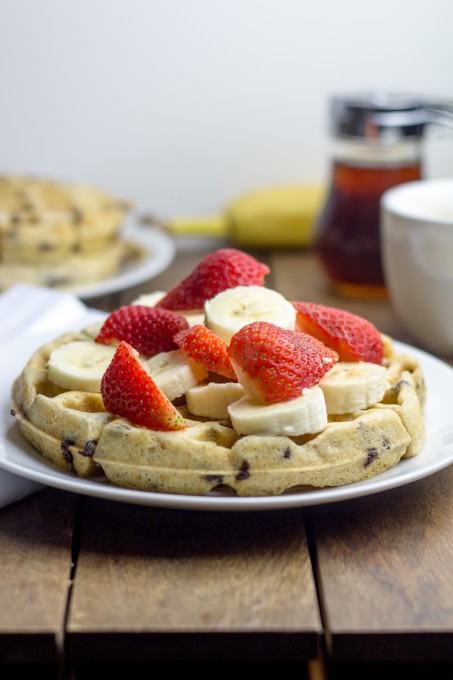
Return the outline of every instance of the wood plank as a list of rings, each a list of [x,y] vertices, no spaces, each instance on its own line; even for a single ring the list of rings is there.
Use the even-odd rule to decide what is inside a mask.
[[[249,658],[307,658],[316,656],[321,627],[302,511],[243,513],[182,512],[123,505],[89,499],[68,623],[68,641],[72,657],[79,659],[121,658],[133,654],[144,659],[168,655],[172,658],[202,657],[225,658],[234,654]]]
[[[453,514],[453,466],[428,478],[398,489],[352,501],[311,509],[311,529],[316,544],[317,566],[328,646],[332,658],[343,660],[372,659],[400,661],[407,660],[453,661],[453,535],[451,531],[451,518]]]
[[[385,494],[382,499],[393,500],[389,510],[385,500],[374,498],[316,510],[311,513],[314,519],[313,529],[320,556],[320,570],[326,613],[325,625],[331,637],[331,651],[336,657],[354,659],[358,655],[394,659],[395,654],[430,658],[435,656],[453,658],[450,636],[451,631],[452,581],[448,565],[451,561],[451,545],[448,518],[452,516],[452,498],[449,486],[443,480],[453,473],[447,471],[414,487],[425,491],[420,497],[412,487]],[[333,293],[312,251],[273,256],[272,265],[276,286],[289,299],[303,299],[344,308],[369,319],[382,331],[401,341],[416,344],[403,327],[388,301],[364,301],[341,298]],[[436,517],[438,532],[430,534],[430,524],[425,527],[426,518]],[[422,637],[425,642],[434,635],[429,626],[437,631],[436,623],[441,626],[434,641],[430,639],[428,647],[421,646]],[[422,534],[423,559],[417,563],[418,542]],[[435,557],[439,553],[440,567]],[[406,515],[412,518],[409,526]],[[396,543],[400,552],[394,552]],[[396,627],[387,638],[392,626]]]
[[[71,552],[72,533],[78,498],[71,494],[46,489],[26,498],[3,509],[0,513],[0,644],[2,663],[23,662],[57,663],[60,655],[72,563]]]

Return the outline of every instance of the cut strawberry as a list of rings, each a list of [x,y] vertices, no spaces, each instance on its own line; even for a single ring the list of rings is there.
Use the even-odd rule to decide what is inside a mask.
[[[96,339],[98,343],[109,345],[124,340],[144,356],[150,357],[161,352],[176,349],[176,345],[172,339],[176,332],[189,327],[187,319],[181,315],[168,310],[139,305],[130,305],[121,307],[110,314],[104,323]]]
[[[292,302],[297,311],[296,328],[317,338],[338,353],[340,361],[364,361],[373,363],[382,364],[383,358],[383,341],[381,335],[374,325],[366,319],[347,311],[314,303],[302,302]]]
[[[239,381],[249,396],[267,403],[276,403],[290,400],[300,396],[305,388],[313,387],[338,360],[338,354],[315,338],[299,331],[286,330],[271,323],[258,321],[245,326],[233,336],[228,349],[229,355]]]
[[[183,429],[188,426],[183,417],[157,386],[140,360],[137,351],[125,341],[121,341],[111,362],[105,372],[101,381],[101,393],[106,410],[116,415],[127,419],[133,423],[153,430],[172,431]]]
[[[174,337],[175,343],[182,349],[195,361],[200,364],[207,370],[219,374],[232,380],[236,380],[236,376],[228,354],[228,348],[227,343],[205,326],[201,325],[194,325],[188,329],[178,332]]]
[[[218,250],[209,254],[200,261],[193,271],[176,286],[172,289],[157,303],[156,307],[174,310],[190,310],[203,308],[205,301],[212,298],[221,291],[238,286],[257,285],[264,285],[264,278],[270,271],[268,267],[251,256],[238,250],[226,248]]]

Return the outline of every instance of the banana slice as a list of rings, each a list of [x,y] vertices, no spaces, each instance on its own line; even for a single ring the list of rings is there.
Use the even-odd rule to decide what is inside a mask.
[[[222,338],[225,342],[229,343],[233,335],[245,325],[257,321],[264,320],[289,330],[294,330],[296,322],[296,311],[293,305],[278,292],[261,286],[238,286],[221,292],[205,303],[205,325]]]
[[[204,310],[189,310],[187,311],[186,310],[179,312],[187,319],[189,326],[200,325],[205,325],[205,317]]]
[[[133,300],[130,304],[133,305],[141,305],[146,306],[153,307],[166,295],[166,291],[155,291],[151,293],[142,294]]]
[[[323,392],[318,385],[305,390],[301,396],[291,400],[267,405],[246,396],[231,404],[228,408],[233,427],[238,434],[250,435],[254,434],[261,435],[277,435],[295,436],[304,434],[317,433],[323,430],[327,424],[327,415]]]
[[[91,337],[94,341],[98,335],[104,322],[103,320],[99,320],[99,321],[92,322],[92,323],[86,326],[82,329],[82,332]]]
[[[319,382],[319,386],[323,391],[328,415],[350,413],[367,408],[381,401],[387,388],[386,371],[385,366],[367,362],[337,362],[333,368],[327,372]]]
[[[162,291],[157,291],[147,294],[142,294],[131,302],[132,305],[140,305],[154,307],[160,299],[161,299],[167,294]],[[177,311],[186,318],[190,326],[200,324],[204,324],[205,315],[204,314],[204,310],[189,310]]]
[[[187,390],[186,395],[187,407],[192,414],[214,419],[224,419],[229,417],[228,406],[239,399],[244,396],[244,389],[239,383],[229,382],[211,382],[207,384],[198,385]]]
[[[102,377],[113,357],[116,347],[98,344],[89,340],[85,341],[74,341],[57,348],[51,353],[48,363],[48,379],[55,384],[68,390],[99,392]]]
[[[207,372],[202,365],[195,362],[181,349],[177,349],[160,353],[148,359],[146,363],[151,376],[158,386],[171,401],[181,396],[208,376]]]

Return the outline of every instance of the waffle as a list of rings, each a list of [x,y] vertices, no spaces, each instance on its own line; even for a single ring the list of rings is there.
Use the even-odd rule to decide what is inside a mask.
[[[280,436],[237,435],[228,419],[218,421],[192,416],[183,400],[177,405],[190,427],[176,432],[152,431],[132,424],[105,411],[101,394],[63,390],[49,380],[47,363],[53,349],[69,342],[93,339],[93,333],[86,329],[76,333],[68,333],[41,347],[32,356],[12,387],[12,412],[24,437],[47,459],[61,469],[80,476],[95,478],[103,473],[112,484],[133,489],[176,494],[205,495],[214,490],[241,496],[275,495],[296,489],[340,486],[368,479],[396,465],[403,458],[417,455],[422,448],[425,434],[424,414],[425,385],[421,368],[414,356],[396,353],[392,339],[384,337],[388,387],[382,401],[371,408],[342,416],[329,417],[328,426],[319,434],[294,437]]]
[[[0,176],[0,290],[19,282],[62,288],[100,280],[115,274],[126,260],[137,255],[131,244],[125,243],[120,239],[120,233],[129,205],[95,188],[67,183],[59,183],[36,178]]]

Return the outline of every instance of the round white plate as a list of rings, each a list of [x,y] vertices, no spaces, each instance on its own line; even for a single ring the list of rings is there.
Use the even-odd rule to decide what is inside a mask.
[[[425,374],[428,391],[426,414],[428,435],[422,451],[416,457],[401,461],[397,466],[369,480],[342,487],[287,493],[280,496],[255,497],[247,498],[214,494],[203,496],[176,495],[130,490],[113,486],[105,478],[83,479],[60,471],[32,448],[20,434],[10,411],[10,386],[14,378],[19,374],[32,351],[51,337],[36,336],[15,340],[3,346],[0,359],[0,374],[2,378],[0,389],[0,468],[46,485],[81,494],[140,505],[190,510],[231,511],[267,510],[316,505],[365,496],[404,485],[435,473],[453,463],[453,417],[451,411],[451,395],[453,391],[453,369],[445,363],[426,353],[401,343],[396,343],[398,350],[412,352],[420,361]]]
[[[126,265],[119,273],[114,276],[104,280],[84,286],[72,287],[64,290],[74,294],[84,300],[124,290],[140,284],[154,277],[164,271],[171,263],[175,256],[176,248],[173,238],[158,228],[141,224],[138,216],[132,214],[126,219],[122,232],[122,238],[135,243],[143,248],[146,256],[140,261]]]

